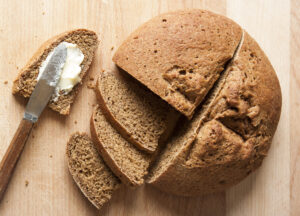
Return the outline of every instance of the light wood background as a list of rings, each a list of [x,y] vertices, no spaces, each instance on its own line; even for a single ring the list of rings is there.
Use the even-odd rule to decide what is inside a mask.
[[[260,169],[236,186],[224,193],[204,197],[184,198],[167,195],[148,186],[134,190],[122,188],[114,194],[112,201],[99,212],[86,200],[73,182],[68,172],[65,157],[65,148],[69,135],[77,130],[89,132],[89,120],[93,106],[96,102],[93,91],[87,88],[86,81],[72,109],[71,115],[64,118],[49,110],[45,111],[28,141],[5,196],[0,205],[0,216],[67,215],[101,215],[112,216],[119,215],[140,216],[198,215],[213,216],[224,215],[237,216],[241,215],[270,216],[300,215],[300,125],[300,94],[300,57],[300,3],[296,0],[190,0],[79,0],[55,0],[51,1],[23,0],[0,0],[0,90],[1,94],[0,105],[0,117],[1,131],[0,158],[2,157],[23,114],[25,101],[11,95],[12,82],[20,69],[43,42],[58,33],[75,28],[86,28],[96,31],[101,42],[89,75],[95,78],[102,69],[109,70],[114,68],[111,58],[116,48],[128,34],[145,21],[158,14],[171,10],[186,8],[204,8],[226,15],[241,25],[257,40],[271,61],[280,79],[283,97],[283,104],[280,122],[268,156]]]

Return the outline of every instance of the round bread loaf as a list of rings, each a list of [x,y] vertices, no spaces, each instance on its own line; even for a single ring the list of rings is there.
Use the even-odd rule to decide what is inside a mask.
[[[179,195],[190,196],[221,191],[239,182],[261,165],[263,159],[267,154],[269,148],[279,120],[281,108],[281,94],[279,82],[273,69],[267,58],[256,42],[245,32],[240,49],[222,76],[218,84],[203,106],[197,110],[193,120],[177,131],[178,135],[173,137],[152,170],[149,176],[148,182],[165,191]]]
[[[202,10],[186,10],[168,13],[158,16],[145,23],[130,35],[117,50],[112,60],[120,67],[126,71],[175,108],[189,118],[191,118],[195,110],[219,76],[227,62],[232,58],[242,36],[242,29],[235,23],[226,17]]]
[[[164,191],[178,195],[191,196],[221,191],[239,182],[261,165],[263,159],[267,154],[269,148],[279,120],[281,109],[281,92],[279,82],[272,66],[268,59],[257,43],[237,24],[225,17],[203,10],[194,9],[173,12],[157,16],[140,27],[127,38],[117,51],[113,59],[116,64],[134,77],[188,118],[184,117],[151,169],[147,178],[147,182]]]

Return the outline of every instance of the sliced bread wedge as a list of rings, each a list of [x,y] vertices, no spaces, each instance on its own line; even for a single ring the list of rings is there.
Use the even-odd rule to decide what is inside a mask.
[[[124,183],[130,186],[136,186],[144,184],[144,177],[148,172],[147,170],[149,166],[151,161],[151,156],[139,150],[125,139],[122,136],[107,120],[99,107],[96,107],[93,112],[91,119],[91,123],[90,127],[93,140],[103,158],[111,169],[122,181]]]
[[[175,126],[175,123],[179,115],[173,108],[148,89],[126,74],[119,74],[119,77],[111,73],[103,72],[97,81],[95,90],[98,98],[99,104],[103,113],[113,126],[129,141],[142,150],[152,153],[156,150],[158,145],[166,140]]]
[[[121,183],[119,179],[114,175],[104,162],[98,153],[91,139],[85,133],[81,133],[75,132],[70,138],[67,144],[67,149],[66,153],[69,170],[74,180],[83,193],[96,208],[100,209],[105,203],[109,201],[114,191],[118,189]]]
[[[26,98],[30,97],[31,94],[37,82],[37,79],[40,67],[49,54],[56,46],[62,42],[66,42],[76,44],[83,54],[84,58],[80,66],[81,67],[81,71],[79,75],[81,82],[86,74],[90,66],[95,52],[98,45],[98,41],[96,33],[92,31],[84,29],[78,29],[63,33],[52,38],[45,42],[37,51],[25,66],[25,67],[21,69],[18,76],[14,82],[12,91],[14,95],[15,94],[20,95]],[[77,94],[79,90],[81,83],[78,83],[69,93],[65,94],[62,91],[58,98],[51,100],[48,105],[51,109],[58,112],[63,115],[68,115],[70,111],[71,106],[74,101]]]

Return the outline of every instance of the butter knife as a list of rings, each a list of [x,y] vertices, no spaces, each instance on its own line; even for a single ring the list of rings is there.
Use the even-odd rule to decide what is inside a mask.
[[[67,49],[64,44],[60,44],[55,48],[51,57],[35,87],[27,104],[25,111],[24,116],[19,125],[17,130],[14,135],[8,148],[1,161],[0,166],[0,202],[3,197],[15,167],[29,136],[34,124],[36,123],[40,115],[48,103],[59,81],[61,72],[66,60],[67,53]]]

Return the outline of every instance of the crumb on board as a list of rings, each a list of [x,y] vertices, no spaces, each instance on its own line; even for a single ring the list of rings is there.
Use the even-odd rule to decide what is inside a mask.
[[[48,156],[51,158],[53,158],[53,156],[51,155]]]
[[[114,50],[114,46],[112,46],[111,49],[112,52]]]
[[[25,187],[28,187],[29,183],[29,181],[27,180],[25,180]]]
[[[7,83],[8,85],[8,81],[4,81],[5,86]]]
[[[95,107],[96,105],[97,104],[92,104],[92,107]]]
[[[77,120],[76,121],[75,119],[74,124],[77,124]]]
[[[20,67],[16,66],[16,69],[19,70],[19,68]]]
[[[102,68],[101,72],[105,72],[104,68],[103,70]]]
[[[91,77],[90,75],[89,79],[90,81],[94,81],[94,77]]]
[[[45,12],[42,12],[42,15],[45,15]]]

